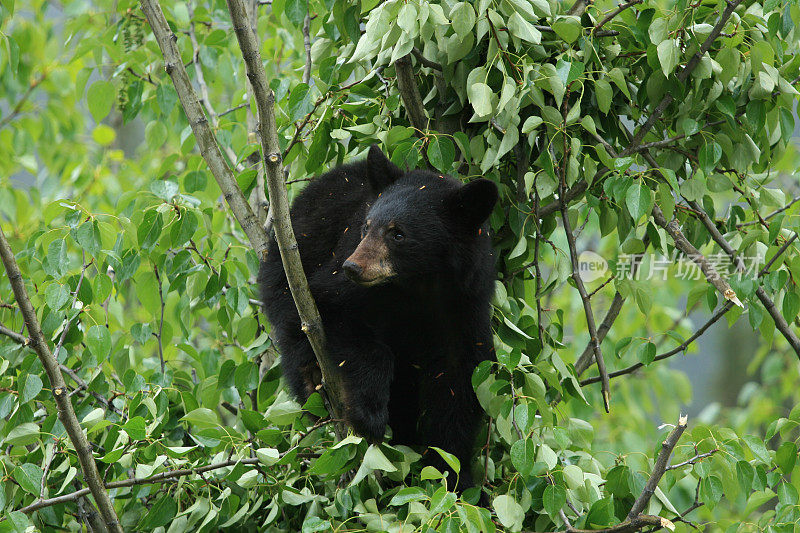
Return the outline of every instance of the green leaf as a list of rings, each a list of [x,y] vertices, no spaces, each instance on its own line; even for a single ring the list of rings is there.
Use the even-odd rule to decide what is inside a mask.
[[[761,438],[751,435],[744,435],[742,438],[758,460],[765,464],[770,464],[770,455],[766,447],[764,442]]]
[[[664,76],[668,78],[677,65],[680,57],[680,51],[678,42],[674,39],[668,39],[657,45],[657,53]]]
[[[168,180],[157,180],[150,182],[149,187],[152,193],[161,199],[167,202],[171,201],[179,192],[179,188],[176,182]]]
[[[608,113],[610,109],[613,95],[613,90],[608,82],[603,79],[595,80],[595,94],[600,111],[604,114]]]
[[[543,495],[543,504],[546,511],[552,518],[557,517],[559,512],[566,504],[566,489],[561,485],[548,485],[545,489]]]
[[[89,110],[94,120],[98,123],[106,117],[110,111],[115,99],[115,89],[111,82],[103,80],[98,80],[91,85],[87,93],[87,102]]]
[[[419,487],[414,486],[410,487],[404,487],[394,495],[389,503],[390,506],[401,506],[413,501],[419,501],[428,499],[428,497],[424,490]]]
[[[625,198],[628,210],[634,221],[638,222],[642,216],[649,215],[653,208],[653,201],[652,192],[642,177],[633,183],[627,190]]]
[[[10,430],[3,441],[5,444],[15,446],[25,446],[35,443],[39,438],[40,429],[37,424],[30,422],[26,422]]]
[[[496,513],[499,520],[503,526],[513,531],[517,531],[521,529],[524,517],[524,511],[521,505],[515,501],[513,497],[509,495],[500,495],[493,500],[492,505]]]
[[[65,239],[55,239],[48,247],[47,258],[48,274],[56,278],[64,277],[69,269],[69,261],[67,255],[67,245]]]
[[[96,357],[98,361],[103,361],[108,357],[111,349],[111,338],[108,328],[102,325],[95,325],[90,327],[85,337],[85,343],[90,352]]]
[[[35,398],[43,388],[42,380],[35,374],[25,374],[21,380],[24,384],[20,393],[19,402],[23,404],[28,402]]]
[[[467,34],[471,32],[474,27],[476,20],[476,16],[475,11],[472,5],[466,2],[457,2],[450,12],[450,18],[452,21],[452,27],[453,29],[459,37],[464,38]]]
[[[70,293],[65,286],[58,283],[50,283],[45,290],[45,301],[49,308],[54,311],[58,311],[69,301]]]
[[[427,153],[430,163],[441,172],[446,173],[451,170],[455,157],[455,146],[450,138],[442,136],[435,136],[428,145]]]
[[[220,426],[219,418],[215,412],[207,408],[201,407],[191,411],[182,417],[180,420],[188,422],[191,425],[200,428],[211,428]]]
[[[205,190],[207,183],[207,177],[205,171],[192,171],[187,173],[184,179],[184,188],[186,192],[190,194]]]
[[[561,16],[554,22],[552,24],[553,31],[560,37],[570,44],[577,40],[581,33],[582,28],[581,26],[579,17],[575,16]]]
[[[166,493],[144,514],[138,529],[143,530],[151,530],[165,525],[175,518],[178,511],[178,507],[177,503],[171,494]]]
[[[514,467],[518,472],[524,476],[528,476],[534,471],[535,457],[535,445],[531,439],[520,439],[513,443],[510,452],[511,460]]]
[[[525,41],[535,44],[540,44],[541,40],[541,33],[535,26],[524,19],[520,14],[515,11],[508,19],[508,28],[511,34]]]
[[[321,519],[321,518],[316,516],[312,516],[305,519],[303,523],[301,533],[314,533],[320,531],[329,531],[333,530],[330,521]]]
[[[137,229],[137,237],[140,247],[145,250],[151,249],[156,243],[160,237],[163,226],[163,221],[161,213],[153,209],[146,211]]]
[[[706,174],[710,174],[713,170],[717,162],[721,159],[722,153],[722,148],[717,142],[711,142],[703,145],[699,151],[699,162],[701,167]]]
[[[146,426],[144,418],[140,416],[136,416],[129,419],[122,427],[124,431],[128,434],[131,439],[135,441],[140,440],[144,440],[146,437]]]
[[[12,475],[14,479],[25,491],[38,497],[40,493],[42,480],[43,476],[43,472],[39,466],[31,463],[26,463],[16,467],[13,471]]]
[[[288,112],[292,121],[296,121],[302,119],[312,111],[313,107],[309,86],[305,83],[300,83],[291,91],[288,102]]]
[[[797,446],[794,442],[788,441],[782,443],[777,450],[775,460],[776,463],[787,476],[790,473],[794,467],[798,456],[798,450]]]
[[[437,447],[431,446],[442,458],[454,472],[459,473],[461,468],[459,459],[456,456]]]
[[[468,91],[469,100],[477,116],[482,117],[489,115],[492,111],[492,97],[494,93],[489,86],[481,82],[472,84]]]
[[[308,12],[308,0],[286,0],[284,9],[284,13],[289,20],[294,26],[299,28],[303,25],[304,19]]]

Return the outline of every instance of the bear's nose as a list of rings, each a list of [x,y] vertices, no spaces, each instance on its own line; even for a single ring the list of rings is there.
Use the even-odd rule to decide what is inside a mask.
[[[358,281],[360,278],[363,271],[363,268],[355,262],[347,260],[343,264],[343,268],[346,274],[350,279]]]

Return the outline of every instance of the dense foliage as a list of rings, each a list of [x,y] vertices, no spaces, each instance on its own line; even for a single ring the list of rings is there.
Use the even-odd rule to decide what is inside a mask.
[[[690,530],[686,520],[729,530],[792,531],[798,512],[798,359],[790,344],[800,307],[797,205],[791,200],[798,160],[793,139],[799,68],[800,5],[793,0],[631,2],[619,10],[608,0],[584,6],[550,0],[400,1],[277,0],[250,3],[276,105],[290,196],[316,173],[359,156],[375,141],[402,167],[429,166],[465,180],[482,175],[499,184],[502,200],[491,217],[498,268],[494,321],[497,362],[479,367],[472,381],[488,417],[473,469],[491,495],[489,508],[477,507],[475,491],[457,499],[451,480],[421,463],[419,449],[367,444],[354,434],[336,443],[330,426],[307,414],[326,416],[318,394],[300,408],[281,387],[279,363],[253,289],[258,258],[228,209],[200,153],[147,22],[134,0],[1,1],[0,9],[0,223],[13,249],[46,338],[63,366],[72,401],[125,530],[211,531],[235,528],[293,531],[506,531],[610,527],[623,522],[652,472],[662,442],[693,393],[686,375],[671,369],[660,355],[680,355],[706,316],[746,321],[762,339],[739,372],[751,376],[735,407],[703,412],[681,437],[668,468],[644,511],[674,521],[677,530]],[[0,434],[2,531],[79,529],[97,520],[90,497],[65,498],[34,510],[25,507],[82,489],[84,481],[40,361],[24,342],[27,334],[6,275],[0,277]],[[225,2],[168,2],[161,3],[222,150],[262,219],[263,179],[243,64]],[[611,374],[609,415],[591,373],[591,348],[584,303],[589,300],[603,337],[600,349]],[[565,221],[579,251],[590,248],[608,261],[608,271],[578,292]],[[734,297],[700,275],[682,276],[695,262],[675,250],[676,230],[729,285]],[[744,259],[762,257],[756,268],[740,276],[722,241]],[[397,81],[404,63],[420,95]],[[641,253],[640,277],[624,276],[632,267]],[[562,217],[561,198],[572,202]]]

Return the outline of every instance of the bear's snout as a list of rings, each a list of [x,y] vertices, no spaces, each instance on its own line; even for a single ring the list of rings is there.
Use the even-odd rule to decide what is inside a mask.
[[[395,276],[395,271],[389,256],[389,251],[384,241],[379,235],[380,231],[370,231],[360,243],[354,251],[343,263],[342,267],[348,277],[355,282],[364,286],[371,286],[381,284]]]
[[[343,264],[343,268],[347,276],[352,280],[357,282],[360,281],[363,268],[359,265],[352,261],[348,259]]]

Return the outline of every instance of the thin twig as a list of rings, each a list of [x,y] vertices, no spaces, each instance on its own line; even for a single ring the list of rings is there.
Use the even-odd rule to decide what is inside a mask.
[[[739,299],[736,293],[729,284],[717,271],[714,265],[706,259],[704,255],[688,241],[682,232],[678,223],[675,219],[668,222],[658,206],[654,205],[652,212],[655,223],[664,228],[674,241],[675,247],[682,252],[698,266],[705,276],[708,282],[726,299],[743,308],[744,306]]]
[[[709,452],[698,454],[691,458],[680,463],[668,466],[665,470],[672,470],[681,468],[689,465],[693,465],[702,460],[715,454],[719,449],[715,448]]]
[[[677,425],[662,444],[662,448],[657,457],[655,463],[654,468],[642,492],[636,500],[633,505],[627,516],[627,520],[632,520],[638,516],[646,507],[667,467],[670,456],[677,443],[687,426],[687,416],[681,415]]]
[[[122,533],[122,529],[112,503],[104,487],[87,439],[81,427],[68,396],[65,382],[57,361],[46,342],[39,323],[36,312],[32,305],[16,260],[4,233],[0,227],[0,255],[17,302],[30,335],[30,344],[37,354],[48,376],[58,412],[58,417],[65,429],[78,457],[85,481],[90,486],[86,490],[91,493],[98,505],[104,521],[109,529],[115,533]]]
[[[610,21],[615,17],[625,10],[634,5],[638,4],[642,2],[642,0],[631,0],[623,4],[622,4],[614,10],[604,16],[594,27],[592,31],[593,34],[601,30],[604,25]]]
[[[756,295],[764,306],[772,318],[776,327],[781,333],[795,352],[800,359],[800,339],[791,329],[788,323],[776,306],[774,302],[767,294],[763,286],[759,286],[756,291]],[[743,260],[739,257],[735,250],[719,231],[716,226],[702,207],[696,202],[690,200],[689,205],[698,212],[700,219],[713,239],[731,259],[735,263],[737,271],[745,273],[746,269]],[[796,232],[794,237],[797,237]]]
[[[44,71],[40,76],[31,82],[25,92],[12,109],[11,112],[0,121],[0,130],[16,118],[21,112],[22,108],[36,88],[44,82],[48,75],[47,71]]]
[[[160,316],[158,333],[153,334],[157,339],[158,343],[157,344],[162,376],[165,374],[165,364],[163,352],[163,334],[164,316],[165,302],[163,294],[161,279],[159,273],[158,268],[154,263],[153,270],[155,275],[160,301]]]
[[[159,483],[165,481],[175,478],[195,474],[199,475],[206,472],[239,464],[250,465],[260,464],[258,458],[245,458],[243,459],[230,459],[222,462],[195,468],[191,468],[166,471],[146,478],[134,478],[123,480],[110,482],[105,485],[106,489],[129,487],[138,485]],[[36,502],[21,509],[18,511],[28,514],[40,509],[46,507],[76,500],[90,493],[89,489],[84,488],[71,493]]]
[[[561,209],[562,221],[569,248],[572,271],[572,277],[582,301],[591,345],[593,350],[595,360],[602,382],[602,394],[605,411],[610,413],[610,394],[609,379],[600,345],[590,300],[582,279],[579,273],[577,249],[568,214],[568,206],[566,202],[562,202]],[[566,118],[562,130],[563,140],[563,164],[560,170],[559,191],[559,197],[565,198],[567,189],[566,182],[566,164],[568,156],[568,151],[566,135]],[[564,106],[563,115],[566,116],[566,106]]]
[[[787,210],[800,200],[800,196],[795,196],[788,204],[778,209],[763,216],[761,220],[766,221]],[[737,230],[747,226],[759,224],[761,221],[750,221],[742,223],[736,225]]]
[[[663,360],[686,350],[690,344],[698,338],[711,326],[715,323],[730,310],[734,305],[730,302],[726,302],[723,306],[719,308],[709,320],[705,323],[694,333],[682,343],[678,346],[664,353],[655,356],[653,361]],[[618,371],[611,372],[608,378],[615,378],[624,375],[630,374],[646,365],[640,362]],[[600,381],[600,377],[592,377],[580,381],[581,386],[592,384]]]

